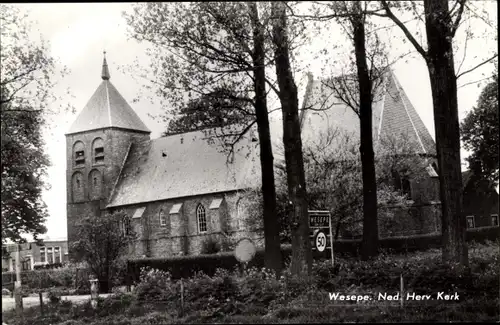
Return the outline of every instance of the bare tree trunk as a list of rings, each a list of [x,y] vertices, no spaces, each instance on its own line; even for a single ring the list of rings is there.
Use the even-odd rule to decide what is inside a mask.
[[[264,30],[259,20],[258,8],[255,2],[251,2],[249,7],[253,25],[254,49],[253,58],[254,70],[255,102],[256,118],[258,129],[260,145],[260,156],[262,175],[263,218],[264,228],[265,252],[265,266],[270,269],[275,271],[277,276],[281,275],[282,265],[282,259],[280,245],[279,228],[277,212],[274,166],[269,122],[268,115],[266,89],[265,68]]]
[[[354,31],[353,37],[359,86],[360,106],[360,149],[362,168],[363,194],[363,235],[361,251],[361,258],[365,260],[378,255],[378,240],[377,201],[375,166],[375,160],[373,148],[372,117],[372,98],[371,93],[372,83],[368,70],[366,57],[365,34],[364,15],[362,12],[360,1],[354,3],[356,15],[353,15],[352,22]]]
[[[458,262],[464,265],[468,265],[468,254],[466,240],[466,222],[463,212],[459,125],[458,113],[457,84],[454,66],[451,27],[448,19],[449,11],[447,0],[425,0],[424,5],[426,24],[426,31],[428,43],[427,62],[429,73],[433,100],[436,141],[442,209],[442,257],[444,262]]]
[[[298,108],[298,101],[297,88],[294,81],[290,65],[289,48],[287,33],[287,24],[284,4],[280,2],[272,2],[272,15],[275,19],[273,30],[273,39],[275,47],[275,59],[276,71],[279,87],[279,96],[282,108],[283,122],[283,139],[285,150],[285,155],[288,191],[289,197],[293,206],[291,210],[290,226],[292,237],[292,256],[291,273],[297,275],[310,274],[312,266],[312,254],[309,236],[308,210],[301,136]]]

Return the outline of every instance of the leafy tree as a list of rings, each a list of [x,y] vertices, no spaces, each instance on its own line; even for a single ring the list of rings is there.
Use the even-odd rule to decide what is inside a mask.
[[[55,62],[49,54],[49,49],[43,40],[39,43],[30,35],[31,25],[26,16],[22,15],[19,9],[12,6],[1,4],[0,9],[1,39],[0,56],[1,65],[0,80],[1,147],[2,205],[2,243],[9,239],[16,242],[24,241],[23,234],[31,234],[35,239],[46,232],[45,222],[47,215],[47,209],[41,197],[42,191],[46,186],[44,179],[49,160],[43,149],[42,127],[45,123],[45,116],[54,97],[51,91],[54,85]]]
[[[290,57],[291,48],[288,33],[288,28],[285,3],[281,2],[272,2],[273,29],[272,33],[273,37],[275,66],[279,89],[278,95],[280,100],[283,119],[283,141],[285,156],[288,194],[291,205],[290,210],[290,225],[292,241],[291,273],[297,275],[310,274],[312,267],[312,257],[308,212],[306,182],[305,178],[299,113],[297,88],[293,76]]]
[[[207,99],[212,97],[216,103],[245,103],[254,109],[246,111],[247,105],[237,105],[233,108],[239,111],[244,107],[247,117],[218,129],[206,129],[206,136],[221,140],[224,149],[233,154],[235,145],[253,125],[257,124],[259,139],[262,179],[262,190],[264,201],[265,265],[279,274],[281,269],[281,256],[276,215],[276,196],[274,182],[274,172],[268,113],[266,84],[273,88],[273,83],[267,78],[265,69],[270,61],[265,57],[268,50],[265,37],[266,33],[265,27],[270,16],[261,10],[266,4],[235,2],[197,2],[195,3],[147,3],[136,6],[133,14],[127,16],[128,23],[133,29],[133,37],[138,40],[150,42],[154,49],[151,53],[153,75],[157,78],[153,81],[159,96],[167,101],[168,113],[182,112],[187,103],[194,99],[191,108],[196,107],[199,112],[195,116],[206,118],[208,113],[204,109],[212,110],[214,101]],[[214,117],[217,125],[221,120],[218,111]],[[181,124],[189,123],[187,115]],[[215,122],[208,117],[209,125]],[[238,116],[232,113],[228,116]]]
[[[119,270],[121,259],[127,252],[129,245],[133,243],[136,238],[134,231],[130,227],[130,221],[125,213],[121,211],[111,212],[99,216],[92,214],[83,217],[78,226],[79,232],[79,236],[78,240],[72,243],[71,250],[84,261],[88,264],[92,272],[97,278],[99,282],[100,291],[107,292],[111,291],[112,281]]]
[[[172,134],[201,130],[217,128],[222,128],[229,125],[248,123],[254,118],[249,113],[251,109],[248,102],[231,98],[237,98],[236,94],[228,95],[229,90],[221,89],[217,89],[212,93],[189,101],[186,106],[180,108],[176,116],[169,121],[167,131],[163,134],[164,136]]]
[[[497,54],[468,70],[458,73],[455,68],[453,40],[464,19],[471,10],[467,0],[458,0],[454,2],[451,9],[449,0],[424,0],[422,5],[414,1],[405,2],[385,1],[380,2],[383,13],[372,13],[392,20],[404,34],[407,39],[426,62],[428,69],[432,93],[440,187],[440,193],[442,208],[442,257],[444,262],[455,262],[468,266],[468,251],[465,239],[466,233],[466,221],[463,213],[459,123],[458,114],[457,79],[497,57]],[[397,15],[396,11],[401,10],[410,12],[424,21],[425,26],[426,46],[418,42],[416,33],[412,33]]]
[[[490,180],[493,184],[498,185],[499,173],[499,155],[498,151],[499,133],[498,87],[498,75],[496,75],[493,82],[489,83],[482,91],[478,100],[477,104],[467,115],[461,123],[461,136],[465,149],[473,151],[467,159],[470,169],[476,174]]]
[[[359,148],[359,137],[340,129],[329,129],[319,132],[318,137],[304,145],[304,162],[307,187],[307,202],[310,209],[319,210],[329,210],[332,216],[333,224],[333,234],[336,239],[341,235],[357,235],[362,233],[363,197],[362,169]],[[399,226],[393,217],[392,209],[386,209],[388,205],[397,206],[401,209],[408,207],[409,197],[396,186],[394,182],[393,171],[397,171],[404,177],[417,182],[427,176],[426,167],[430,165],[428,158],[419,155],[419,149],[405,132],[396,136],[388,136],[380,139],[379,146],[375,159],[378,210],[380,215],[379,222],[384,232],[390,234],[392,228],[404,228],[404,224]],[[286,167],[277,164],[277,196],[278,218],[280,226],[280,236],[283,244],[291,241],[289,206],[287,190]],[[250,212],[246,217],[245,222],[249,229],[256,231],[262,231],[262,222],[257,217],[262,209],[262,199],[258,191],[246,191],[243,197]]]

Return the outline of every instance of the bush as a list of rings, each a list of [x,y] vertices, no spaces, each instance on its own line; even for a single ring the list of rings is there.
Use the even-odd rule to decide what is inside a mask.
[[[148,268],[143,268],[141,271],[141,276],[140,281],[135,290],[138,300],[142,302],[158,302],[162,301],[165,302],[174,298],[178,293],[176,284],[172,281],[170,273],[159,270]]]
[[[131,282],[138,282],[140,278],[140,270],[145,267],[166,271],[170,273],[173,279],[186,278],[193,277],[197,272],[202,272],[207,275],[213,276],[217,269],[233,270],[241,264],[236,259],[232,251],[213,254],[209,254],[181,256],[166,258],[150,258],[132,259],[128,261],[128,273]],[[249,262],[248,267],[255,267],[260,268],[264,267],[264,249],[258,249],[253,260]],[[291,254],[291,245],[282,246],[282,255],[285,261]]]
[[[202,241],[201,254],[215,254],[220,252],[221,250],[221,246],[218,241],[214,238],[213,237],[209,237]]]
[[[98,312],[99,316],[116,315],[122,314],[132,305],[136,298],[131,294],[113,294],[101,300],[98,305]]]
[[[50,302],[54,304],[59,303],[61,300],[62,293],[58,290],[52,290],[50,291],[49,291],[47,296]]]

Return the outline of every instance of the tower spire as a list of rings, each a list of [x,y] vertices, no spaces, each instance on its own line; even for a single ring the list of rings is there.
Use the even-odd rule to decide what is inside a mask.
[[[102,74],[101,76],[103,80],[109,80],[110,78],[110,76],[106,59],[106,51],[103,51],[104,58],[103,61]]]

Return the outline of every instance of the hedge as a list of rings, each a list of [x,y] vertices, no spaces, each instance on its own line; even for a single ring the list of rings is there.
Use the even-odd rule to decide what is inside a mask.
[[[91,286],[88,282],[88,270],[72,267],[64,267],[62,268],[21,271],[22,285],[30,288],[45,289],[53,287],[80,288],[85,288]],[[13,288],[13,282],[15,279],[15,272],[2,272],[2,287]]]
[[[127,282],[129,285],[139,280],[141,268],[148,267],[165,271],[169,271],[174,279],[191,277],[196,273],[200,271],[208,275],[213,275],[217,268],[232,270],[238,267],[240,263],[236,259],[233,252],[224,252],[223,253],[170,257],[168,258],[147,258],[129,259],[127,262],[127,271],[128,277]],[[393,253],[404,253],[427,250],[433,248],[441,248],[441,234],[433,234],[431,235],[419,235],[395,237],[380,239],[379,244],[381,250]],[[495,241],[500,238],[499,226],[493,227],[485,227],[468,229],[466,238],[468,242],[475,241],[483,244],[486,240]],[[358,256],[361,244],[361,240],[339,240],[334,242],[334,251],[336,256]],[[264,249],[260,248],[257,251],[253,260],[249,262],[248,267],[256,267],[260,268],[264,266]],[[291,254],[291,245],[282,245],[281,250],[284,264],[289,261]],[[329,249],[321,253],[314,251],[313,258],[329,258]]]

